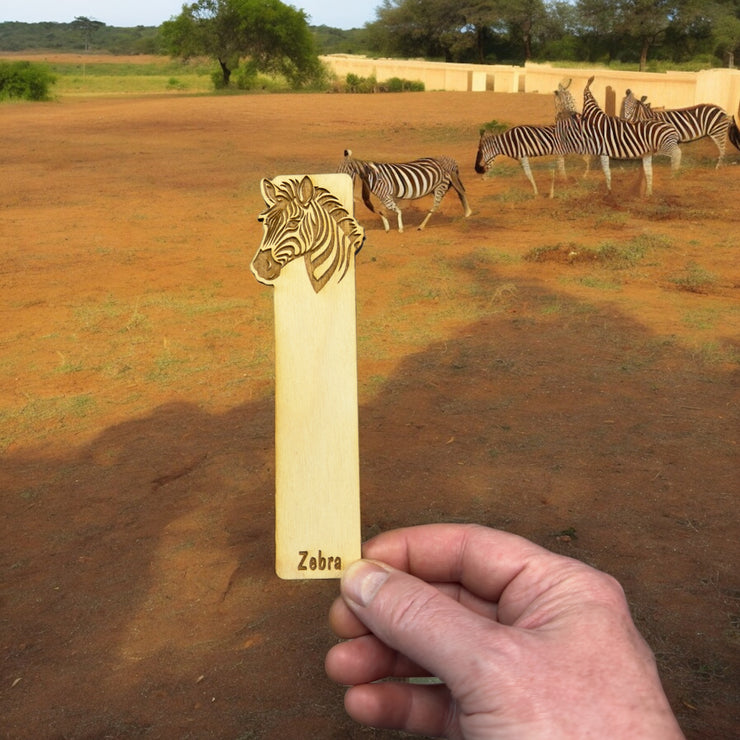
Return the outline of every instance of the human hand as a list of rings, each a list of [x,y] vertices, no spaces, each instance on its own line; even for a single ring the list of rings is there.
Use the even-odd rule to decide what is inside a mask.
[[[327,674],[348,687],[344,705],[352,718],[364,724],[453,739],[532,738],[683,738],[663,691],[651,651],[633,624],[621,586],[611,577],[580,562],[550,552],[518,536],[474,525],[435,524],[390,531],[370,540],[363,548],[364,559],[350,565],[341,582],[341,595],[330,609],[330,622],[337,636],[348,640],[331,648],[326,657]],[[423,685],[379,679],[432,675],[441,678],[443,685]]]

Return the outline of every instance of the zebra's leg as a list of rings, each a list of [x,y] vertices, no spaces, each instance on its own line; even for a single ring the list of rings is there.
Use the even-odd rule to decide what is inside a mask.
[[[611,193],[611,176],[609,160],[609,155],[600,155],[600,161],[603,173],[605,177],[607,189],[608,192]]]
[[[722,165],[724,161],[725,151],[725,144],[727,136],[727,129],[729,126],[727,128],[723,129],[720,136],[719,132],[709,136],[714,142],[718,150],[718,160],[715,169],[719,169]]]
[[[469,205],[464,186],[458,175],[456,173],[452,173],[450,177],[450,183],[454,188],[457,193],[464,210],[464,215],[466,218],[472,215],[472,210]]]
[[[675,176],[680,168],[682,157],[682,153],[680,147],[676,146],[674,150],[672,151],[670,156],[671,160],[671,170],[673,175]],[[719,168],[719,162],[717,166]]]
[[[535,196],[539,195],[538,194],[538,189],[532,173],[530,165],[527,156],[523,156],[519,160],[526,176],[530,182],[533,188]]]
[[[589,175],[591,166],[591,155],[585,154],[582,156],[584,163],[585,167],[583,175],[584,179]]]
[[[440,204],[442,199],[449,188],[450,182],[451,181],[447,180],[438,185],[434,192],[434,200],[432,206],[424,219],[418,228],[419,231],[424,229],[432,214],[436,211]]]
[[[652,164],[652,154],[646,154],[642,159],[643,169],[646,181],[646,196],[651,196],[652,194],[653,177]]]
[[[388,194],[384,194],[380,198],[383,205],[388,213],[392,212],[396,212],[398,221],[398,228],[399,232],[403,232],[403,224],[401,210],[392,197]],[[389,231],[390,227],[387,215],[381,211],[377,211],[383,222],[385,231]]]
[[[563,155],[557,155],[557,169],[559,174],[564,181],[567,178],[565,164],[565,159]]]

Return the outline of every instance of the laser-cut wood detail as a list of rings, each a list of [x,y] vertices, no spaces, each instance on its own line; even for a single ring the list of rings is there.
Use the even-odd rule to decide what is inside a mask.
[[[361,553],[356,339],[355,258],[365,234],[352,216],[353,194],[351,177],[342,174],[288,176],[261,181],[267,209],[259,217],[265,229],[263,241],[250,266],[259,281],[274,287],[276,448],[275,509],[276,572],[283,579],[338,578]]]

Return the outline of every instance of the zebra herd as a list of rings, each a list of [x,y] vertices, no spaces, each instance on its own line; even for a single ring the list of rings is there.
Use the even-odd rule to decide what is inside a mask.
[[[740,151],[740,131],[733,117],[717,105],[703,104],[675,110],[653,110],[644,97],[639,100],[627,89],[620,116],[609,116],[600,108],[590,88],[594,78],[590,77],[584,89],[582,112],[578,112],[568,85],[560,84],[555,92],[555,122],[549,125],[516,125],[500,133],[481,132],[474,169],[482,174],[491,168],[499,155],[519,160],[536,196],[538,191],[528,160],[533,157],[555,156],[561,177],[565,174],[564,157],[571,154],[598,157],[605,177],[607,190],[611,191],[610,159],[641,159],[645,176],[647,196],[652,193],[652,155],[659,154],[670,157],[672,173],[679,169],[681,161],[680,143],[710,137],[719,151],[717,167],[723,163],[727,138]],[[361,180],[363,201],[370,211],[379,213],[386,231],[391,228],[387,216],[372,205],[371,194],[376,196],[387,211],[396,212],[399,232],[403,231],[402,214],[397,200],[412,200],[434,194],[433,205],[418,228],[423,229],[451,186],[460,198],[466,217],[472,214],[455,160],[448,157],[429,157],[405,163],[374,162],[354,159],[350,150],[345,150],[345,157],[338,170]]]

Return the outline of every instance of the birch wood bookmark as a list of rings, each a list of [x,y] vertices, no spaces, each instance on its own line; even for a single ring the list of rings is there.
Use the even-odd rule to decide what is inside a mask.
[[[353,218],[353,182],[347,174],[285,176],[262,181],[261,188],[267,208],[258,216],[264,227],[263,240],[250,266],[258,281],[274,286],[276,449],[276,573],[283,579],[339,578],[350,563],[361,556],[360,516],[355,281],[355,255],[364,241],[364,231]]]

